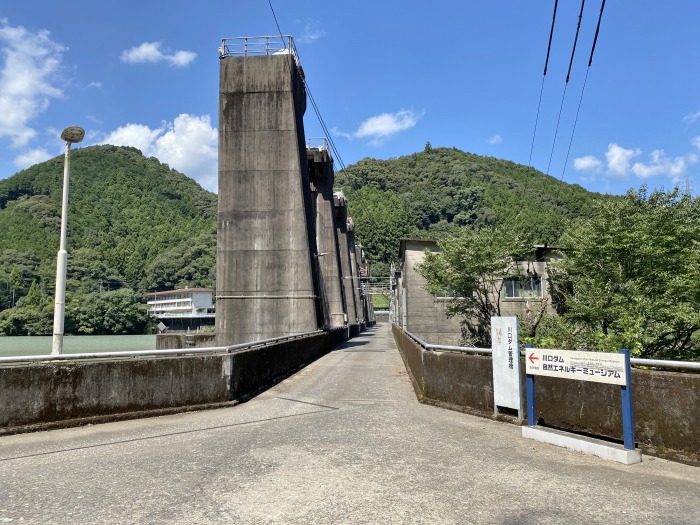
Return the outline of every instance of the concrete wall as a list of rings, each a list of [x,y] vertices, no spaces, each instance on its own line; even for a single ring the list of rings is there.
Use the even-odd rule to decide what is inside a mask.
[[[67,361],[0,368],[0,434],[79,424],[89,422],[149,415],[195,407],[217,406],[246,398],[272,382],[324,354],[347,338],[347,330],[337,330],[302,338],[234,352],[204,355],[109,361],[75,362]]]
[[[309,208],[310,195],[302,121],[306,103],[303,73],[291,54],[268,56],[227,57],[220,60],[219,165],[217,276],[217,345],[227,345],[312,331],[318,328],[318,292],[314,269],[315,241],[308,218],[314,216]]]
[[[5,432],[10,427],[20,427],[30,425],[48,425],[52,423],[109,415],[116,415],[183,406],[228,402],[232,399],[230,387],[231,356],[213,355],[207,356],[91,362],[62,362],[0,368],[0,397],[3,401],[0,410],[0,426]]]
[[[632,378],[635,421],[635,436],[641,449],[646,453],[694,464],[700,465],[700,374],[681,373],[633,369]],[[491,356],[470,355],[462,352],[444,352],[426,351],[397,326],[392,325],[394,336],[420,401],[487,417],[494,417]],[[622,440],[620,388],[615,386],[545,377],[536,377],[536,410],[540,424],[607,437],[614,440]]]
[[[446,312],[446,301],[437,298],[423,289],[427,281],[415,270],[415,266],[423,261],[425,248],[435,252],[439,251],[434,241],[413,240],[407,239],[402,241],[403,265],[401,279],[402,290],[398,297],[406,308],[398,307],[405,319],[404,328],[430,344],[458,345],[463,337],[459,317],[448,318]]]
[[[212,333],[190,333],[177,332],[173,333],[165,333],[156,335],[156,350],[173,349],[200,348],[206,348],[215,346],[216,338],[216,334]]]

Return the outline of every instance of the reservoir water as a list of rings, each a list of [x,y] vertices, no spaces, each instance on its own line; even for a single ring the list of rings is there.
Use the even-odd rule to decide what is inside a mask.
[[[64,337],[63,352],[64,354],[141,350],[154,350],[156,346],[156,335],[80,335],[74,336],[70,335]],[[52,346],[52,336],[1,336],[0,341],[0,356],[50,355]]]

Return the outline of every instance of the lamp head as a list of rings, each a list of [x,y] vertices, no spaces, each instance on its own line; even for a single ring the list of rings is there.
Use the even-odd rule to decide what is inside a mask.
[[[84,129],[76,126],[72,126],[65,128],[61,134],[61,139],[67,142],[72,143],[78,143],[82,141],[84,137],[85,133]]]

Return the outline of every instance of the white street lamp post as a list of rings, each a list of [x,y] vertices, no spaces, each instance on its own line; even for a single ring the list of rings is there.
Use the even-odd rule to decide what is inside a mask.
[[[51,355],[61,355],[63,346],[66,280],[67,270],[67,254],[66,247],[68,204],[70,160],[70,150],[71,144],[81,142],[85,133],[83,129],[74,125],[63,130],[60,138],[66,142],[65,153],[62,203],[61,214],[61,222],[60,245],[57,257],[57,264],[54,321],[52,350]]]

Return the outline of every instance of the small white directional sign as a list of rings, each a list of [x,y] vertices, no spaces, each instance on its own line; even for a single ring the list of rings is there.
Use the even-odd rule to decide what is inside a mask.
[[[518,341],[518,325],[516,317],[491,317],[493,376],[494,403],[497,407],[511,408],[522,412],[521,380],[520,373],[520,361]]]
[[[620,385],[627,385],[625,366],[625,354],[611,353],[574,351],[532,348],[526,348],[526,374],[547,376]]]

